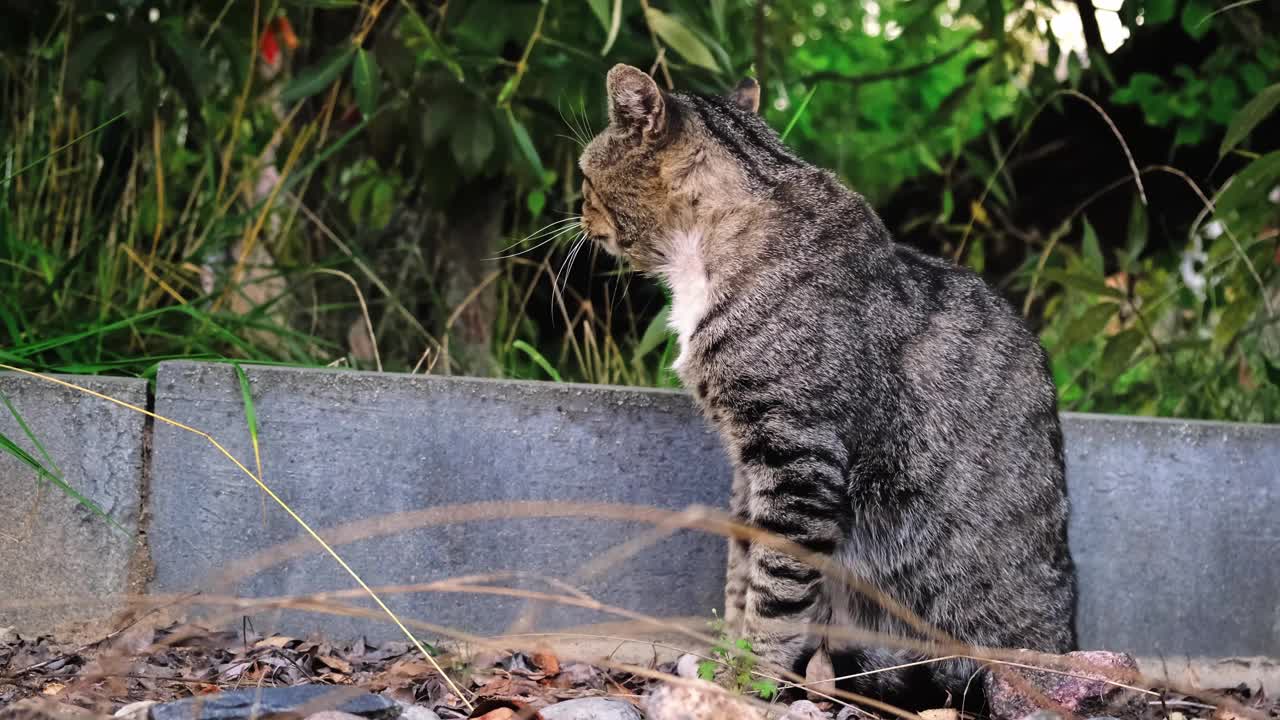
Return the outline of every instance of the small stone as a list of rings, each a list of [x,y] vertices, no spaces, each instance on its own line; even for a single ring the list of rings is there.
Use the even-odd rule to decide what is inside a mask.
[[[735,720],[762,720],[763,716],[750,704],[726,692],[717,686],[703,680],[695,683],[662,683],[644,698],[644,709],[648,720],[724,720],[728,718]]]
[[[400,708],[393,700],[349,687],[317,685],[302,685],[293,687],[248,689],[190,698],[151,707],[151,720],[245,720],[258,717],[297,718],[309,717],[324,709],[337,709],[366,720],[392,720],[400,715]]]
[[[861,720],[867,716],[866,712],[860,714],[858,710],[852,706],[846,706],[840,710],[836,717],[836,720]]]
[[[433,711],[425,707],[418,705],[401,705],[401,709],[400,720],[441,720],[439,716]]]
[[[812,702],[808,700],[800,700],[791,704],[787,712],[780,720],[831,720],[831,715],[823,711]]]
[[[124,705],[114,713],[115,717],[127,720],[146,720],[149,716],[149,711],[152,706],[159,704],[159,702],[154,700],[141,700]]]
[[[698,679],[698,670],[701,660],[697,656],[690,654],[683,654],[678,660],[676,666],[676,675],[683,678],[690,679]]]
[[[642,720],[642,716],[636,708],[628,702],[605,698],[581,698],[558,703],[546,707],[539,711],[545,720]]]
[[[68,704],[62,703],[46,698],[35,697],[16,702],[4,707],[0,707],[0,720],[96,720],[102,717],[111,717],[100,715],[91,710]]]
[[[986,675],[985,685],[990,717],[994,720],[1020,720],[1043,710],[1056,711],[1060,708],[1063,712],[1080,716],[1117,715],[1123,717],[1136,714],[1144,698],[1117,685],[1099,672],[1090,672],[1090,668],[1125,673],[1137,672],[1136,660],[1128,654],[1103,651],[1079,651],[1063,655],[1073,666],[1070,675],[1060,673],[1017,669],[1010,666],[1000,666]],[[1055,707],[1041,707],[1042,703],[1010,681],[1014,675],[1020,678],[1042,694]],[[1025,664],[1035,664],[1033,658]]]

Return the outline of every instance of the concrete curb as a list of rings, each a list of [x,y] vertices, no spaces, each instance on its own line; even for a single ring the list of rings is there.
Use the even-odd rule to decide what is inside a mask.
[[[325,536],[333,526],[364,519],[376,531],[385,515],[475,502],[511,503],[530,500],[619,502],[678,510],[693,505],[724,506],[730,472],[716,440],[682,393],[589,386],[257,367],[247,368],[257,412],[264,478],[275,491]],[[1280,427],[1065,414],[1064,422],[1074,516],[1070,536],[1081,576],[1080,633],[1082,646],[1118,649],[1153,658],[1280,656],[1280,522]],[[353,581],[308,540],[305,554],[221,586],[215,580],[231,563],[300,537],[300,531],[244,474],[200,437],[162,424],[155,428],[148,530],[156,591],[220,590],[248,597],[273,597],[353,588]],[[569,580],[584,564],[645,531],[648,526],[586,518],[522,519],[463,522],[367,537],[338,549],[371,585],[420,583],[469,574],[514,571]],[[598,601],[654,616],[706,616],[719,602],[723,562],[722,540],[683,530],[581,586]],[[235,372],[227,365],[169,362],[159,368],[155,411],[208,433],[253,469],[253,455]],[[389,605],[403,616],[482,635],[508,631],[527,606],[521,598],[434,592],[386,595]],[[257,630],[305,633],[321,629],[333,637],[390,637],[396,630],[388,622],[290,612],[252,613]],[[538,617],[537,628],[560,628],[618,619],[595,610],[547,605]],[[514,586],[560,593],[533,576]],[[0,488],[12,473],[0,464]]]

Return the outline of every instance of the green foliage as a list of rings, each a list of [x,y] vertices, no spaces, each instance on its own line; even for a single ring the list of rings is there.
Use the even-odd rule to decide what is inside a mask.
[[[879,207],[908,207],[891,230],[931,242],[1014,297],[1048,348],[1063,407],[1071,409],[1275,421],[1280,368],[1274,188],[1280,183],[1280,163],[1273,137],[1280,73],[1280,39],[1259,30],[1273,11],[1253,6],[1218,8],[1201,0],[1133,0],[1117,13],[1134,44],[1161,32],[1204,50],[1168,67],[1093,50],[1087,63],[1052,41],[1050,23],[1062,9],[1046,0],[826,0],[565,0],[560,2],[291,0],[260,4],[197,0],[63,2],[0,10],[0,263],[0,359],[39,370],[146,374],[164,357],[193,357],[370,367],[374,361],[352,341],[367,309],[386,368],[458,372],[457,347],[478,334],[491,371],[514,377],[675,387],[676,342],[666,328],[663,298],[588,246],[575,251],[580,147],[606,122],[603,77],[612,63],[629,62],[684,91],[725,92],[747,74],[762,80],[764,118],[804,157],[833,170]],[[1069,89],[1099,102],[1098,127],[1140,115],[1147,127],[1115,133],[1173,166],[1209,151],[1217,163],[1184,178],[1143,166],[1143,178],[1173,177],[1180,195],[1150,185],[1145,205],[1128,180],[1099,179],[1065,210],[1044,201],[1039,181],[1027,181],[1025,166],[1042,163],[1027,135],[1084,102]],[[1123,149],[1091,146],[1098,165],[1123,167]],[[526,239],[501,254],[485,234]],[[1118,215],[1096,209],[1098,198],[1122,204]]]
[[[730,689],[738,693],[752,693],[766,700],[774,697],[778,692],[778,686],[774,681],[757,676],[755,669],[757,662],[750,640],[743,638],[732,638],[728,633],[724,621],[717,614],[709,624],[716,638],[716,643],[710,651],[714,659],[702,660],[698,665],[698,674],[701,679],[713,682],[722,667],[726,671]]]

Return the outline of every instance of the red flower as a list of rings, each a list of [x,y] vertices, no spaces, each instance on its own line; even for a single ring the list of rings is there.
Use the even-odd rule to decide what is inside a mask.
[[[263,31],[260,42],[260,51],[265,62],[273,68],[279,65],[281,55],[280,43],[290,50],[296,49],[299,43],[298,39],[291,25],[286,17],[280,16],[270,22]]]

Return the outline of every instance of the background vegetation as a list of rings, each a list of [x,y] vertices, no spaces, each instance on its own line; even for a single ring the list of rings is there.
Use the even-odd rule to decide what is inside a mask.
[[[1275,422],[1280,419],[1280,121],[1280,7],[1276,3],[1143,0],[914,0],[87,0],[38,3],[0,2],[0,361],[42,371],[147,375],[166,357],[198,357],[631,384],[675,385],[660,287],[618,272],[611,259],[575,244],[579,144],[604,124],[603,76],[612,63],[629,61],[678,89],[722,92],[750,73],[763,83],[765,116],[805,158],[836,170],[876,205],[900,239],[979,270],[1014,302],[1048,346],[1065,409]]]

